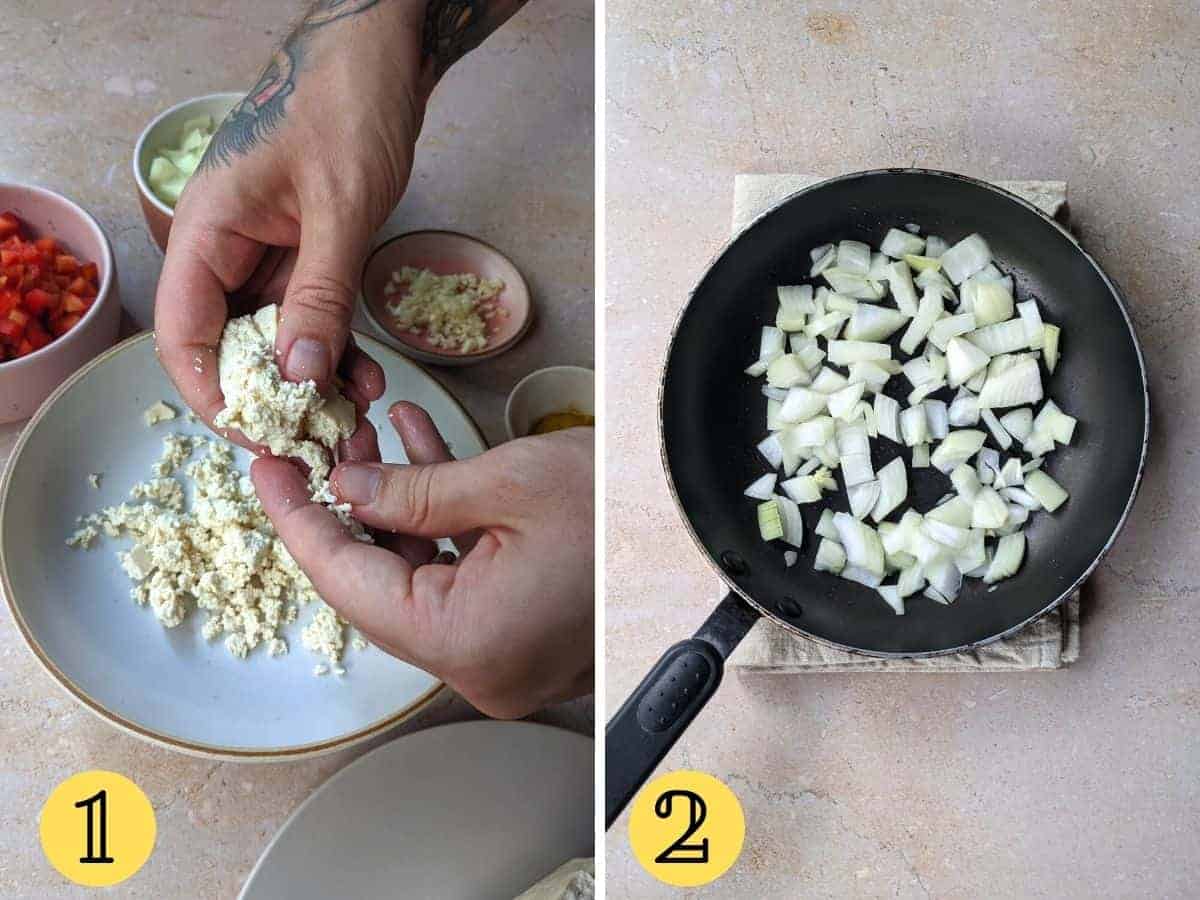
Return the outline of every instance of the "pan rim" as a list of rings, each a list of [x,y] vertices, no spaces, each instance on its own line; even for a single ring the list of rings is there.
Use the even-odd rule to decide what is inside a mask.
[[[774,625],[820,644],[854,654],[883,659],[909,659],[934,657],[969,651],[1009,637],[1060,606],[1081,587],[1108,554],[1126,525],[1142,482],[1149,448],[1150,426],[1149,384],[1144,355],[1122,290],[1097,261],[1062,224],[1030,202],[994,184],[963,174],[941,170],[912,167],[896,167],[857,171],[821,180],[789,194],[755,217],[739,232],[728,237],[711,257],[677,314],[670,332],[665,358],[659,377],[657,410],[660,458],[674,505],[688,533],[705,561],[719,577],[729,592],[735,594]],[[1025,208],[1053,227],[1068,240],[1094,270],[1106,287],[1123,319],[1137,359],[1143,404],[1143,431],[1137,469],[1124,507],[1112,531],[1092,561],[1072,583],[1036,613],[995,635],[954,647],[917,651],[883,651],[849,645],[808,632],[769,610],[737,585],[726,572],[696,531],[681,501],[667,454],[664,412],[667,375],[680,328],[698,293],[710,277],[715,267],[735,243],[795,199],[835,183],[885,175],[922,175],[963,182],[996,194]]]

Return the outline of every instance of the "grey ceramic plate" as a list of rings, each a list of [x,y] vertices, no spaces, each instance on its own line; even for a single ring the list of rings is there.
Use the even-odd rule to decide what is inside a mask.
[[[479,721],[444,726],[406,736],[372,751],[333,776],[299,807],[272,841],[247,880],[240,900],[304,900],[308,898],[436,898],[440,900],[509,900],[571,858],[593,855],[593,741],[581,735],[531,723]]]
[[[220,642],[206,643],[199,632],[203,616],[193,613],[179,627],[164,630],[150,611],[129,599],[130,584],[114,553],[129,542],[104,538],[89,552],[64,546],[78,516],[125,500],[132,485],[147,478],[169,430],[209,434],[203,424],[189,424],[183,417],[148,429],[142,421],[142,410],[161,398],[182,412],[185,408],[155,357],[152,335],[144,334],[122,343],[80,370],[52,395],[24,431],[13,452],[0,489],[0,575],[11,610],[29,646],[51,675],[89,709],[126,731],[185,752],[238,759],[289,759],[345,747],[398,723],[430,701],[442,686],[434,677],[372,648],[346,652],[346,676],[313,677],[312,668],[319,660],[302,647],[298,632],[311,613],[302,608],[298,622],[287,630],[291,652],[271,659],[261,646],[244,662],[231,657]],[[388,403],[404,398],[427,408],[458,456],[472,456],[486,449],[480,433],[458,403],[418,366],[371,338],[358,335],[362,347],[384,366],[388,393],[371,409],[385,460],[403,461],[402,445],[384,417]],[[90,488],[86,475],[101,472],[101,489]],[[238,450],[241,465],[248,466],[249,454]]]

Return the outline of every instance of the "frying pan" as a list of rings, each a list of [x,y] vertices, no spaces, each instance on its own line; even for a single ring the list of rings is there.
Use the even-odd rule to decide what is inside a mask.
[[[752,223],[721,252],[699,282],[675,324],[661,386],[660,407],[663,459],[673,494],[692,537],[728,587],[728,593],[693,637],[670,647],[607,725],[606,820],[611,823],[716,690],[728,655],[762,615],[793,633],[847,650],[877,657],[933,656],[966,650],[1004,637],[1057,606],[1079,586],[1113,543],[1131,508],[1143,469],[1149,430],[1149,399],[1142,355],[1119,289],[1061,225],[1021,198],[986,183],[951,173],[901,168],[857,173],[825,181],[794,194]],[[1050,455],[1045,469],[1070,492],[1070,500],[1054,513],[1031,516],[1025,560],[1017,575],[992,587],[968,578],[955,603],[945,607],[917,594],[906,601],[906,614],[898,617],[872,589],[812,569],[816,542],[811,531],[821,506],[803,506],[808,534],[797,565],[787,569],[778,543],[764,543],[757,532],[754,501],[742,496],[745,486],[768,469],[754,447],[766,434],[761,381],[741,374],[756,355],[762,326],[774,323],[777,285],[808,282],[811,247],[852,238],[878,246],[887,229],[908,223],[954,243],[976,230],[985,237],[1000,268],[1014,277],[1017,300],[1036,298],[1046,320],[1062,327],[1062,356],[1046,392],[1079,421],[1073,444]],[[925,512],[952,487],[936,469],[909,470],[909,506]],[[871,442],[876,470],[895,455],[912,456],[886,441]],[[893,377],[885,392],[904,402],[903,378]],[[846,510],[844,492],[825,505]]]

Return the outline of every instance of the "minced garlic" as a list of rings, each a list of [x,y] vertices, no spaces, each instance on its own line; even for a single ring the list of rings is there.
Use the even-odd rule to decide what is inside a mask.
[[[497,314],[498,308],[495,302],[505,286],[501,280],[480,278],[470,273],[439,275],[427,269],[404,267],[394,273],[384,291],[386,297],[400,297],[386,306],[398,327],[423,336],[431,345],[465,354],[484,349],[488,343],[487,320]]]

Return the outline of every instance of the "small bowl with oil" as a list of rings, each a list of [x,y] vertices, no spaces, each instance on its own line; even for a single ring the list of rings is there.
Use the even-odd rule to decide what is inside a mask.
[[[535,371],[523,378],[513,389],[508,398],[505,411],[506,428],[510,439],[578,426],[594,426],[595,417],[594,394],[594,375],[593,370],[577,366],[554,366]]]

